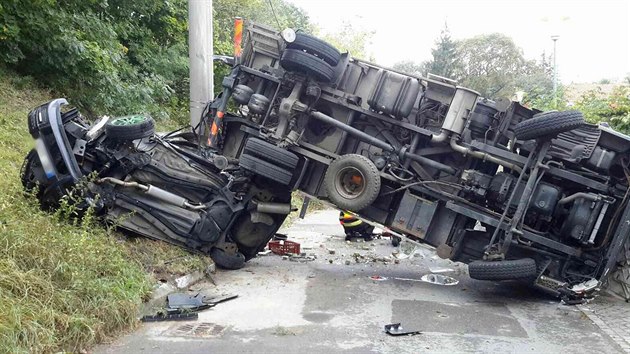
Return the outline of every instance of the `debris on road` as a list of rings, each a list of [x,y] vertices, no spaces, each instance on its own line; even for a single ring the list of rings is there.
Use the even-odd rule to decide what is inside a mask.
[[[378,281],[384,281],[388,279],[388,278],[377,275],[374,275],[369,277],[371,280]]]
[[[273,252],[269,249],[267,249],[263,251],[257,253],[258,256],[266,256],[272,253]]]
[[[198,318],[198,312],[204,310],[211,308],[220,303],[237,298],[239,295],[231,294],[227,294],[210,297],[200,294],[202,293],[191,294],[179,292],[181,293],[173,293],[168,295],[166,301],[166,307],[157,311],[156,315],[146,315],[139,319],[143,322],[171,321],[194,320]]]
[[[392,279],[404,281],[425,282],[438,285],[452,286],[458,284],[460,281],[452,277],[447,276],[440,274],[425,274],[419,279],[407,278],[395,277]]]
[[[198,319],[198,313],[184,312],[186,313],[169,313],[159,312],[155,315],[147,315],[142,317],[141,320],[143,322],[148,322],[169,321],[183,321],[194,320]]]
[[[393,336],[408,336],[420,334],[423,332],[419,331],[405,331],[402,326],[401,323],[395,323],[393,324],[389,324],[384,326],[385,332],[390,335]]]
[[[268,243],[268,248],[274,253],[280,255],[295,254],[300,255],[300,244],[296,242],[287,240],[273,240]]]
[[[432,273],[446,273],[455,272],[455,269],[443,267],[429,267],[429,271]]]

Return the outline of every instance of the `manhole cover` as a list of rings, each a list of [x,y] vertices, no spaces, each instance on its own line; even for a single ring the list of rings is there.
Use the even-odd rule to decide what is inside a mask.
[[[188,324],[184,324],[177,327],[170,331],[169,335],[175,336],[196,337],[215,337],[221,335],[226,327],[211,323],[203,322],[202,323]]]

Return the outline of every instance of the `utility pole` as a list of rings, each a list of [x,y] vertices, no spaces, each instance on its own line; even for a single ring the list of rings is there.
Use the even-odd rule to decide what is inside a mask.
[[[551,38],[553,42],[553,96],[554,108],[557,108],[557,77],[558,73],[557,66],[557,42],[559,38],[559,35],[552,35]]]
[[[189,66],[190,88],[190,117],[191,125],[194,129],[199,123],[203,109],[208,102],[213,99],[214,94],[213,89],[213,45],[212,0],[188,0],[189,20]]]

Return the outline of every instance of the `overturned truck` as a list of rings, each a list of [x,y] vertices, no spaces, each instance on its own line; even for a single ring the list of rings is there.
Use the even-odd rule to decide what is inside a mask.
[[[67,109],[65,99],[56,99],[30,112],[27,123],[37,147],[27,155],[22,171],[24,187],[34,191],[43,206],[51,209],[72,189],[80,188],[78,204],[125,229],[211,255],[224,268],[237,269],[264,247],[291,211],[291,191],[298,190],[436,248],[439,256],[468,264],[470,277],[482,280],[525,280],[556,295],[580,295],[610,283],[628,296],[630,138],[605,126],[585,123],[580,111],[540,112],[506,100],[491,101],[449,79],[437,76],[417,77],[359,60],[310,35],[288,29],[281,32],[251,23],[247,29],[241,57],[223,59],[233,68],[222,82],[223,90],[207,107],[196,129],[155,134],[153,120],[145,114],[103,119],[88,125],[76,109]]]

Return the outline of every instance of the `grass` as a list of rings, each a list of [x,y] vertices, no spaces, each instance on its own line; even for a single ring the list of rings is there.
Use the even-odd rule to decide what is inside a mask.
[[[149,295],[157,273],[183,273],[189,270],[205,267],[206,259],[186,252],[176,247],[143,239],[136,239],[125,243],[126,237],[98,225],[90,218],[85,218],[79,225],[74,225],[54,215],[40,211],[34,199],[24,195],[19,178],[19,172],[23,158],[33,144],[26,127],[26,115],[30,109],[50,99],[50,93],[37,87],[29,78],[19,77],[0,66],[0,206],[0,352],[34,352],[81,351],[100,341],[130,329],[136,325],[139,306]]]

